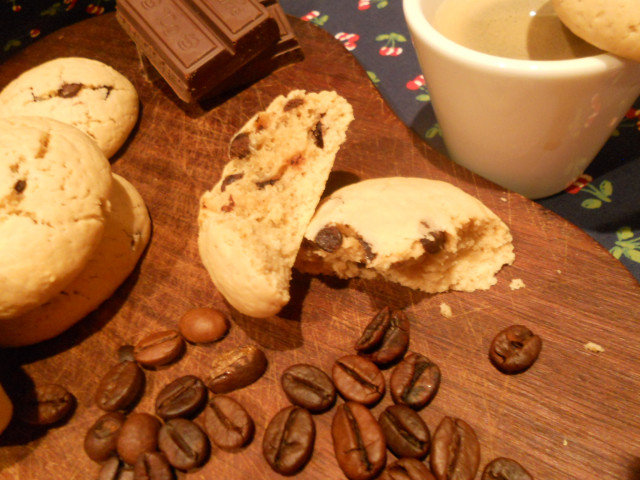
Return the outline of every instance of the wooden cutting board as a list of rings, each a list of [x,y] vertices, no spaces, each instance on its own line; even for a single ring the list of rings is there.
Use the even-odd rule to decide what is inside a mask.
[[[288,403],[279,385],[280,373],[292,363],[311,362],[329,372],[336,357],[353,352],[352,345],[375,312],[383,306],[405,307],[412,318],[411,347],[439,364],[444,378],[435,400],[420,412],[432,432],[444,415],[461,417],[476,429],[482,446],[481,468],[495,456],[516,458],[539,480],[640,480],[640,286],[625,268],[577,227],[519,195],[509,193],[474,175],[433,151],[395,117],[351,55],[324,31],[295,19],[294,25],[307,57],[303,63],[281,70],[247,89],[205,105],[183,109],[167,88],[159,88],[144,78],[134,46],[111,14],[72,25],[37,42],[0,67],[0,87],[29,67],[59,56],[87,56],[108,63],[131,79],[140,94],[142,109],[138,125],[122,152],[112,162],[113,170],[133,182],[146,201],[153,221],[152,241],[138,268],[110,300],[66,333],[41,345],[0,352],[1,381],[17,404],[21,391],[46,382],[62,383],[77,396],[78,406],[68,423],[48,431],[29,429],[14,421],[0,440],[0,479],[95,479],[99,468],[82,453],[83,434],[101,413],[92,400],[100,378],[116,360],[116,349],[154,331],[175,327],[179,317],[191,307],[210,305],[231,312],[232,326],[229,337],[214,345],[192,346],[180,361],[160,371],[146,371],[146,394],[136,410],[152,412],[156,392],[171,379],[187,373],[205,377],[215,354],[249,342],[261,345],[270,361],[265,376],[255,384],[231,394],[247,406],[257,424],[254,442],[239,454],[214,449],[206,466],[179,478],[200,479],[247,479],[278,478],[261,456],[261,441],[267,421]],[[231,311],[212,284],[196,253],[198,197],[217,181],[224,163],[227,143],[233,133],[276,96],[295,88],[314,90],[335,89],[352,103],[356,117],[336,161],[332,185],[381,176],[420,176],[448,181],[480,199],[511,227],[516,251],[515,264],[500,271],[498,284],[487,291],[426,295],[388,283],[365,281],[335,282],[294,274],[291,304],[276,318],[258,321]],[[536,364],[525,373],[511,377],[500,373],[486,359],[490,341],[499,330],[513,323],[524,323],[543,338],[543,350]],[[330,430],[334,409],[316,417],[317,436],[314,454],[299,479],[344,479],[334,458]],[[591,340],[605,349],[596,355],[583,347]],[[388,394],[373,410],[376,417],[391,401]],[[452,319],[439,314],[442,302],[452,307]],[[521,279],[526,287],[512,291],[512,279]]]

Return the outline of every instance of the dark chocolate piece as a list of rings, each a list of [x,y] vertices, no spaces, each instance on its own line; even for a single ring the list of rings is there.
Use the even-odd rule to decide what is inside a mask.
[[[210,92],[246,64],[266,50],[272,48],[280,41],[278,20],[273,19],[259,0],[118,0],[117,17],[121,25],[137,45],[139,50],[159,72],[181,100],[189,102],[199,99]]]

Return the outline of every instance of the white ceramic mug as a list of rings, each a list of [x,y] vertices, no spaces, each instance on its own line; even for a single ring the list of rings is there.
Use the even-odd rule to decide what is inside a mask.
[[[444,141],[451,159],[491,181],[531,198],[541,198],[560,192],[587,168],[640,93],[640,64],[605,53],[585,58],[548,61],[519,60],[488,55],[459,45],[440,34],[430,23],[443,0],[404,0],[404,12]]]

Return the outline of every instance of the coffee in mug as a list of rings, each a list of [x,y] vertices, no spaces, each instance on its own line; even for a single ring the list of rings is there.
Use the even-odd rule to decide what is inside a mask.
[[[586,57],[603,53],[598,48],[584,41],[567,29],[556,15],[550,0],[444,0],[436,11],[432,24],[443,35],[459,44],[477,51],[497,56],[518,59],[541,60],[561,60]]]

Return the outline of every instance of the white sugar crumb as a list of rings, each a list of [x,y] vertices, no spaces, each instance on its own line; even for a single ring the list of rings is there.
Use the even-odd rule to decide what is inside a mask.
[[[562,274],[562,271],[559,269],[556,270],[556,271],[558,274]]]
[[[504,202],[506,202],[509,200],[505,197],[500,197],[500,200]]]
[[[589,341],[584,346],[585,349],[591,352],[596,353],[600,353],[604,352],[604,348],[600,345],[593,342]]]
[[[447,318],[451,318],[452,316],[452,310],[450,306],[446,303],[442,302],[440,305],[440,314],[445,317]]]
[[[568,443],[567,439],[563,439],[563,443],[562,441],[563,446],[567,446],[568,444]]]
[[[511,281],[509,286],[511,290],[517,290],[525,287],[525,284],[522,279],[518,278],[516,278]]]

